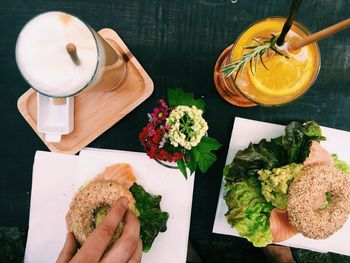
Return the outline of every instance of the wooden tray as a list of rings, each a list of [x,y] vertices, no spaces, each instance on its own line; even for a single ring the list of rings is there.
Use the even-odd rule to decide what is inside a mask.
[[[78,152],[111,127],[145,100],[153,93],[153,82],[149,76],[142,67],[115,31],[107,28],[99,31],[100,35],[105,38],[110,38],[116,42],[126,58],[128,70],[126,78],[122,84],[115,90],[107,92],[89,92],[80,94],[75,97],[75,121],[74,130],[71,134],[63,135],[60,143],[49,143],[44,140],[44,135],[38,132],[37,127],[37,98],[35,90],[30,89],[21,96],[18,101],[18,109],[24,118],[51,151],[56,152],[74,154]]]

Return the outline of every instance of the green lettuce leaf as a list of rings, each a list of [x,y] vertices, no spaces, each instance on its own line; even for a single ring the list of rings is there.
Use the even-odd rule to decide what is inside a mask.
[[[289,158],[288,163],[302,163],[309,155],[310,151],[310,147],[313,140],[320,142],[321,140],[325,140],[325,138],[322,134],[320,126],[316,122],[312,121],[305,122],[304,124],[294,121],[286,126],[285,130],[285,134],[282,138],[282,142],[284,147],[287,152]]]
[[[272,242],[272,235],[270,230],[269,221],[270,212],[274,207],[266,201],[261,193],[260,184],[257,178],[252,177],[233,182],[226,183],[225,188],[227,192],[224,198],[228,207],[228,211],[225,215],[228,223],[237,230],[240,236],[247,238],[255,247],[263,247]]]
[[[136,201],[136,208],[139,213],[139,220],[141,225],[140,236],[142,240],[143,246],[143,251],[147,253],[150,249],[154,240],[159,232],[165,232],[167,228],[166,225],[169,216],[167,212],[161,211],[160,206],[161,196],[157,195],[152,195],[145,191],[143,187],[135,183],[130,189],[129,189]]]
[[[334,164],[337,168],[341,170],[347,174],[350,175],[350,165],[344,161],[340,160],[337,155],[338,154],[332,154],[332,159],[333,157]]]
[[[251,143],[246,149],[238,151],[231,164],[224,168],[224,174],[226,181],[234,181],[246,177],[257,176],[257,171],[261,169],[269,170],[292,163],[303,163],[310,153],[310,148],[312,140],[320,141],[325,139],[318,124],[313,121],[306,122],[303,124],[295,121],[288,124],[285,128],[285,135],[272,139],[268,142],[265,138],[256,144]]]
[[[256,144],[251,143],[247,148],[243,150],[239,150],[236,154],[231,164],[226,166],[224,170],[225,181],[233,181],[238,179],[247,177],[256,176],[258,170],[263,169],[267,169],[269,170],[273,168],[285,165],[288,163],[288,158],[287,153],[284,148],[282,144],[282,137],[279,137],[267,142],[265,138]]]

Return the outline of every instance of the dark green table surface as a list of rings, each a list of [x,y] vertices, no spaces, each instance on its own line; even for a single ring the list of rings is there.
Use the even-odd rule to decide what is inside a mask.
[[[218,152],[218,161],[206,174],[197,173],[193,198],[190,239],[223,239],[224,237],[212,234],[212,229],[222,175],[234,118],[237,116],[276,123],[285,124],[292,120],[317,120],[321,125],[350,131],[350,31],[342,32],[321,42],[322,65],[318,78],[309,92],[300,99],[289,105],[276,108],[266,108],[258,107],[246,109],[232,106],[223,100],[215,90],[212,77],[214,64],[221,51],[234,40],[243,29],[256,20],[269,16],[286,16],[291,1],[285,0],[240,0],[236,3],[226,0],[146,0],[73,1],[35,0],[2,0],[0,4],[0,55],[1,59],[0,74],[0,121],[1,125],[0,134],[1,141],[0,162],[0,226],[28,226],[31,186],[32,167],[35,150],[48,150],[18,112],[16,104],[19,97],[29,87],[18,71],[15,60],[15,43],[22,26],[31,18],[39,13],[51,10],[62,10],[79,16],[95,29],[110,27],[116,30],[154,81],[155,89],[151,97],[109,130],[89,145],[90,147],[138,151],[143,151],[137,138],[138,133],[145,124],[147,119],[146,113],[152,110],[158,99],[165,97],[167,88],[181,87],[205,98],[207,105],[206,118],[209,124],[209,134],[219,139],[223,146]],[[309,0],[302,3],[297,19],[315,32],[350,16],[349,0]]]

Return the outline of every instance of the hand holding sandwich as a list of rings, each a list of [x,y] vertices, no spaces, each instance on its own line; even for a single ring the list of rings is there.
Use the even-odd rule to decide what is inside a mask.
[[[140,262],[142,254],[142,242],[140,238],[140,224],[137,218],[128,208],[128,202],[126,198],[120,198],[112,208],[104,219],[96,228],[87,239],[83,246],[77,251],[78,246],[73,234],[71,232],[67,234],[66,241],[62,250],[57,260],[57,263],[74,262],[118,262],[122,263],[131,262]],[[105,251],[115,232],[119,224],[124,217],[125,227],[120,237],[106,254]]]

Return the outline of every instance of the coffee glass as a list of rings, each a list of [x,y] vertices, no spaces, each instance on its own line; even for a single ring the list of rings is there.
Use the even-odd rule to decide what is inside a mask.
[[[26,24],[19,35],[16,46],[16,60],[20,71],[25,79],[37,91],[42,94],[50,97],[59,98],[69,97],[83,91],[108,91],[116,88],[121,84],[125,77],[127,72],[127,67],[122,55],[111,40],[109,43],[104,39],[88,25],[78,18],[66,13],[54,11],[41,14],[35,17]],[[67,44],[73,44],[76,48],[76,62],[66,49]]]
[[[39,132],[56,135],[54,133],[66,134],[72,131],[71,125],[67,128],[72,123],[74,105],[73,96],[83,92],[102,92],[114,90],[120,86],[127,74],[127,64],[116,43],[112,40],[103,38],[87,24],[75,16],[60,11],[51,11],[39,15],[30,20],[23,28],[18,37],[16,45],[16,62],[23,77],[38,93],[38,117],[37,125]],[[60,136],[52,136],[48,140],[60,141]],[[65,120],[63,116],[69,116]]]

